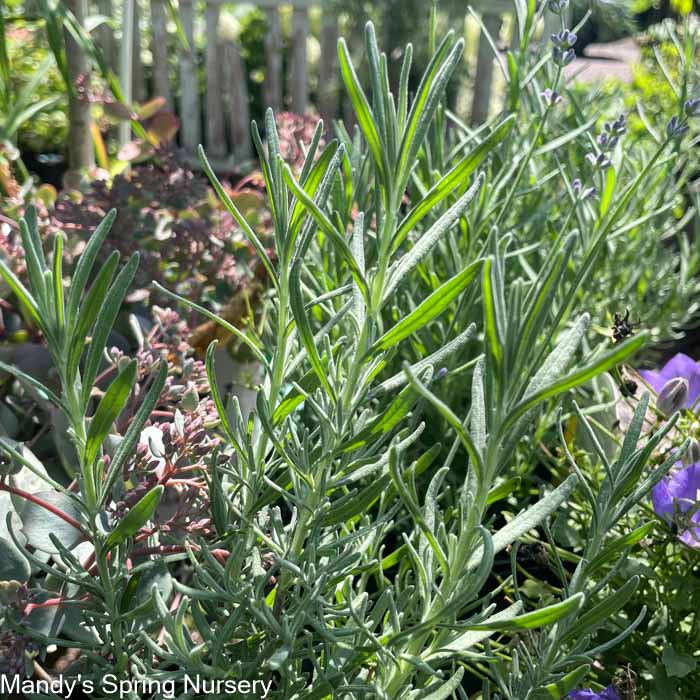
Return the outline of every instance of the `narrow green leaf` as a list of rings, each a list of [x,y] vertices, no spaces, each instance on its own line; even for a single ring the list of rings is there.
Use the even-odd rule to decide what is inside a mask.
[[[169,297],[197,311],[206,317],[215,322],[242,342],[248,347],[264,368],[269,369],[269,365],[261,350],[253,340],[246,334],[219,316],[200,305],[190,300],[167,289],[157,282],[153,282],[154,287]]]
[[[572,474],[558,487],[532,506],[517,516],[494,534],[493,539],[494,552],[498,553],[537,526],[546,518],[554,512],[566,501],[577,485],[578,477]],[[470,558],[467,569],[471,569],[478,565],[482,555],[480,549]]]
[[[126,461],[132,457],[143,429],[152,412],[158,404],[168,375],[168,363],[163,360],[160,364],[158,372],[135,415],[130,422],[129,426],[123,438],[120,442],[111,461],[107,475],[101,489],[101,495],[100,502],[104,502],[117,478],[121,474]]]
[[[245,218],[238,209],[228,194],[223,187],[213,171],[201,144],[198,149],[198,155],[204,171],[211,183],[219,198],[227,210],[238,224],[246,237],[255,250],[266,270],[271,281],[277,286],[278,282],[276,273],[267,252],[254,231]]]
[[[532,700],[561,700],[561,698],[567,697],[568,693],[578,686],[583,680],[587,674],[590,668],[590,664],[583,664],[554,682],[537,688],[528,696]]]
[[[136,378],[137,368],[137,362],[132,360],[118,375],[111,383],[101,400],[90,422],[86,443],[84,463],[89,469],[98,456],[103,442],[116,419],[123,410]]]
[[[86,287],[97,256],[102,247],[103,243],[112,226],[117,214],[114,208],[102,220],[90,237],[86,246],[78,261],[72,276],[66,316],[68,326],[74,326],[76,322],[76,316],[82,295]]]
[[[66,362],[66,375],[68,381],[75,381],[80,360],[86,345],[88,336],[97,318],[119,262],[119,255],[118,251],[113,251],[106,262],[102,267],[76,314],[69,314],[68,318],[73,318],[75,323],[68,330],[68,348]],[[72,290],[69,305],[72,300],[75,290]]]
[[[341,74],[356,115],[358,123],[368,144],[377,169],[382,179],[386,182],[390,172],[385,150],[376,127],[376,121],[364,92],[354,69],[348,48],[343,37],[338,42],[338,55]]]
[[[601,220],[605,216],[609,209],[613,196],[615,188],[616,178],[614,167],[610,167],[606,172],[604,188],[601,195],[599,212]]]
[[[144,496],[127,514],[119,523],[115,529],[109,534],[105,542],[105,550],[109,551],[114,547],[123,543],[138,532],[152,517],[161,499],[164,489],[163,485],[158,485]]]
[[[384,292],[383,297],[383,302],[393,297],[393,292],[406,275],[410,273],[446,233],[461,217],[469,204],[479,191],[484,181],[484,174],[481,172],[467,192],[424,233],[410,250],[398,261]]]
[[[328,379],[327,372],[323,365],[317,349],[310,323],[305,308],[301,288],[301,261],[297,260],[291,270],[289,286],[290,290],[290,303],[301,341],[305,349],[310,363],[317,375],[319,380],[331,399],[335,402],[335,393]]]
[[[575,622],[561,639],[561,643],[565,644],[570,641],[577,640],[591,634],[602,625],[611,620],[614,615],[625,605],[638,588],[640,577],[635,575],[628,579],[618,590],[606,596],[596,605],[578,617]]]
[[[547,386],[519,402],[504,422],[504,430],[510,427],[523,415],[540,403],[563,392],[580,386],[596,376],[605,372],[619,364],[640,349],[646,341],[646,333],[642,332],[619,345],[589,365]]]
[[[586,568],[588,572],[594,572],[613,558],[628,548],[632,547],[646,537],[648,533],[652,531],[655,526],[654,522],[650,521],[629,533],[616,539],[602,549],[588,564]]]
[[[481,264],[481,260],[477,260],[438,288],[422,301],[411,313],[396,324],[373,345],[368,354],[372,355],[379,351],[386,350],[396,345],[410,335],[418,331],[443,312],[464,290],[474,279]]]
[[[100,308],[88,350],[83,373],[82,400],[83,406],[87,406],[96,376],[98,372],[107,340],[121,307],[124,298],[132,282],[139,263],[139,253],[134,253],[127,264],[122,268],[108,292]]]
[[[496,299],[494,295],[494,288],[492,276],[493,262],[493,258],[489,257],[484,263],[482,270],[482,290],[484,321],[487,345],[497,367],[501,367],[503,362],[503,340],[501,336],[496,308]]]
[[[406,216],[401,223],[393,239],[391,249],[393,253],[401,244],[410,231],[430,212],[435,210],[443,200],[467,181],[469,177],[474,171],[507,135],[515,122],[515,115],[509,115],[494,129],[492,133],[470,152],[437,182],[422,199]]]
[[[470,625],[468,629],[479,630],[516,631],[538,628],[549,625],[579,610],[585,601],[584,593],[578,593],[563,601],[537,610],[510,618],[496,621],[488,621],[474,625]]]

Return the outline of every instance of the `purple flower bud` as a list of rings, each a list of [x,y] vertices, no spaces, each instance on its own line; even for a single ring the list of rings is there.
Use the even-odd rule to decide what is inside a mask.
[[[687,123],[681,121],[677,115],[673,115],[669,121],[666,128],[666,133],[669,138],[677,138],[683,136],[689,129]]]
[[[541,96],[547,105],[554,105],[560,103],[563,99],[561,95],[555,91],[547,87],[541,94]]]
[[[688,398],[689,390],[689,383],[687,379],[679,377],[675,377],[666,382],[657,397],[657,407],[662,414],[669,416],[684,407]]]
[[[686,101],[684,106],[686,117],[700,117],[700,98],[691,98]]]
[[[552,34],[550,38],[554,45],[562,49],[567,49],[572,47],[575,45],[577,38],[576,34],[567,30],[562,30],[560,33]]]
[[[569,0],[549,0],[548,4],[548,8],[550,12],[560,15],[564,11],[566,10],[569,4]]]

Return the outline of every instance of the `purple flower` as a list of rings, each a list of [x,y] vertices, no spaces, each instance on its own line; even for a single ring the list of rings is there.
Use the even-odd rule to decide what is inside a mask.
[[[689,547],[700,548],[700,509],[698,509],[698,494],[700,490],[700,463],[696,463],[681,469],[666,477],[655,486],[652,491],[652,501],[655,512],[669,523],[675,523],[680,530],[679,539]]]
[[[691,408],[700,396],[700,364],[683,353],[678,353],[673,357],[659,370],[646,370],[640,371],[641,377],[647,382],[658,396],[668,381],[675,378],[685,378],[688,382],[688,395],[684,408]]]
[[[590,689],[572,690],[566,697],[575,700],[619,700],[619,695],[613,686],[609,686],[600,692],[596,692]]]

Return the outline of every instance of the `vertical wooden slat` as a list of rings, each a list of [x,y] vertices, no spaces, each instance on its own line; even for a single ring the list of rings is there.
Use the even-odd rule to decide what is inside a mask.
[[[141,51],[141,26],[142,12],[139,0],[134,0],[133,39],[132,50],[133,74],[133,99],[138,102],[144,102],[146,98],[146,92],[145,79]]]
[[[480,35],[479,40],[471,117],[471,124],[480,124],[487,120],[492,87],[494,63],[495,57],[486,36]],[[482,20],[484,25],[493,38],[497,41],[501,26],[502,18],[500,14],[484,14]]]
[[[181,86],[180,109],[182,144],[186,151],[191,154],[195,154],[197,147],[201,140],[200,115],[200,108],[197,69],[197,56],[194,41],[194,13],[193,0],[179,0],[180,17],[189,46],[189,51],[180,47],[180,78]]]
[[[225,133],[225,125],[223,109],[221,57],[218,30],[221,0],[207,0],[205,12],[206,32],[207,39],[205,53],[206,79],[206,144],[207,152],[213,157],[221,157],[226,155],[227,149]]]
[[[265,107],[271,107],[275,112],[279,112],[282,107],[282,41],[279,11],[277,7],[266,8],[268,27],[265,39],[266,67],[264,89],[264,95]]]
[[[292,23],[292,49],[291,58],[290,83],[288,92],[291,97],[291,110],[297,114],[304,114],[307,106],[308,84],[307,40],[309,32],[309,20],[307,7],[303,6],[293,8]]]
[[[91,109],[89,100],[90,80],[90,65],[85,54],[66,29],[65,33],[66,57],[69,73],[74,88],[69,96],[68,170],[65,179],[66,186],[76,187],[80,180],[80,172],[94,164],[94,152],[90,128],[91,122]],[[83,26],[88,12],[88,0],[66,0],[66,6],[73,14],[78,22]]]
[[[320,46],[321,52],[319,70],[319,112],[325,123],[326,128],[330,128],[332,122],[338,115],[338,97],[339,85],[337,55],[338,27],[338,16],[330,10],[323,9]]]
[[[238,45],[234,38],[224,40],[222,47],[222,59],[225,105],[229,120],[230,128],[230,137],[234,156],[238,160],[248,160],[251,156],[250,125],[250,115],[245,65],[242,59]]]
[[[133,96],[132,91],[133,83],[132,76],[133,64],[131,51],[134,14],[134,0],[122,0],[122,39],[119,49],[119,78],[124,99],[127,104],[131,104]],[[123,119],[118,125],[119,143],[122,146],[131,140],[131,123]]]
[[[104,22],[97,30],[97,42],[102,52],[107,65],[114,70],[116,69],[117,61],[113,28]],[[112,0],[98,0],[97,6],[99,14],[109,18],[113,18],[113,7]]]
[[[151,0],[152,53],[153,59],[153,87],[155,95],[165,98],[168,110],[173,108],[173,103],[169,77],[168,46],[168,38],[164,0]]]

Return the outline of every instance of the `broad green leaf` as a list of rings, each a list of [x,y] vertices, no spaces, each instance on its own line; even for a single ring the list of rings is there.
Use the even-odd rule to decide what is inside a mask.
[[[52,541],[50,535],[54,535],[65,548],[71,550],[86,539],[83,532],[70,522],[71,519],[79,524],[82,517],[74,499],[61,492],[52,490],[36,492],[32,494],[38,501],[21,500],[17,511],[22,521],[22,531],[31,546],[43,552],[51,554],[58,554],[58,550]],[[69,521],[53,512],[58,511],[69,519]],[[53,511],[44,507],[41,503],[49,505]]]
[[[141,498],[129,511],[125,517],[121,519],[117,526],[108,536],[105,542],[105,549],[108,551],[114,547],[123,543],[138,532],[152,517],[161,499],[164,489],[163,485],[158,485]]]

